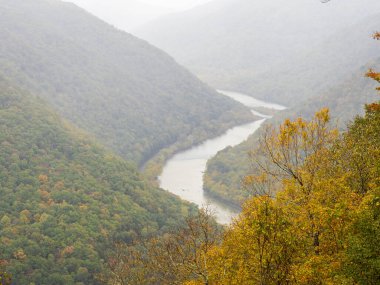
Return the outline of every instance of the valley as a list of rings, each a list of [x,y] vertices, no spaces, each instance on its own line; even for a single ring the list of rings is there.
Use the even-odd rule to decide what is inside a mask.
[[[0,0],[0,285],[217,285],[240,284],[245,285],[376,284],[380,277],[379,235],[380,231],[380,105],[379,101],[380,65],[380,2],[376,0],[315,1],[255,0],[132,0],[103,2],[96,0]],[[134,26],[132,33],[119,28]]]

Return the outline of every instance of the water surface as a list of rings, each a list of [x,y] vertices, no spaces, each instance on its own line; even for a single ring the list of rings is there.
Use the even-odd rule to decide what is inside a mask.
[[[266,108],[274,110],[285,110],[284,106],[261,101],[240,93],[228,91],[223,91],[219,90],[220,93],[233,99],[243,104],[251,109],[254,115],[261,117],[261,119],[256,121],[229,129],[226,133],[218,137],[208,140],[197,146],[177,154],[167,161],[159,178],[161,188],[168,190],[170,192],[179,196],[183,199],[196,204],[201,207],[208,205],[214,212],[218,222],[222,224],[228,224],[238,214],[237,210],[221,202],[206,197],[203,188],[203,175],[206,169],[207,161],[219,152],[229,146],[235,146],[243,142],[251,135],[257,131],[260,127],[270,116],[258,112],[252,109],[258,107]]]

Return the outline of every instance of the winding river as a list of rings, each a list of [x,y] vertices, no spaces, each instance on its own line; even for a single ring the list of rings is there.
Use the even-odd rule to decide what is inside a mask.
[[[203,186],[203,173],[205,172],[207,161],[217,154],[217,152],[222,150],[229,146],[235,146],[243,142],[251,135],[258,130],[263,123],[271,117],[254,110],[254,108],[265,108],[273,110],[282,110],[287,109],[283,106],[261,101],[240,93],[235,92],[218,90],[218,92],[235,100],[250,108],[252,113],[262,119],[256,121],[229,129],[226,133],[216,138],[207,140],[201,144],[190,149],[177,154],[167,161],[159,178],[161,188],[179,196],[183,199],[196,204],[201,207],[208,206],[214,211],[217,221],[222,224],[229,224],[233,218],[238,214],[238,211],[221,202],[219,202],[205,196]]]

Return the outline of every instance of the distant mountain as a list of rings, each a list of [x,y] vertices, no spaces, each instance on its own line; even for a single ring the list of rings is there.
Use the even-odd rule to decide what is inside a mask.
[[[282,67],[282,70],[274,71],[266,71],[254,78],[246,88],[250,94],[262,96],[285,103],[288,102],[288,106],[296,106],[302,107],[305,101],[316,100],[323,94],[329,92],[329,89],[342,84],[343,81],[347,81],[354,77],[358,78],[362,78],[366,71],[362,68],[366,67],[366,63],[378,57],[379,53],[379,46],[377,42],[372,39],[372,34],[380,25],[380,13],[363,20],[353,25],[349,25],[330,36],[320,43],[315,45],[310,51],[305,52],[292,58],[292,63]],[[366,102],[363,97],[363,101],[358,101],[361,105]],[[330,98],[325,103],[327,104],[334,99]],[[339,97],[340,93],[333,94]]]
[[[150,186],[144,180],[135,168],[120,158],[108,152],[49,109],[46,104],[36,97],[10,85],[0,78],[0,236],[0,264],[6,266],[14,278],[14,284],[64,285],[85,284],[98,284],[95,279],[95,274],[100,271],[105,252],[110,242],[119,240],[127,242],[134,238],[162,232],[183,220],[182,214],[189,211],[189,207],[167,192]]]
[[[370,36],[380,24],[380,0],[360,0],[333,1],[323,4],[319,0],[312,1],[296,0],[292,1],[280,0],[257,1],[249,0],[225,0],[215,1],[187,12],[166,17],[153,22],[136,31],[136,34],[168,52],[207,82],[215,87],[245,92],[253,96],[275,100],[292,105],[290,100],[313,97],[325,88],[336,84],[373,57],[378,48],[375,43],[370,42]]]
[[[249,111],[229,99],[219,95],[212,89],[201,82],[162,51],[133,36],[115,29],[72,4],[54,0],[0,0],[0,74],[17,85],[37,94],[48,101],[62,115],[78,126],[92,133],[101,142],[114,150],[123,157],[142,164],[162,149],[176,143],[178,147],[196,143],[206,138],[220,133],[239,122],[245,122],[251,119]]]
[[[172,9],[166,7],[162,7],[158,5],[154,5],[154,2],[149,3],[139,0],[128,0],[128,2],[121,0],[109,0],[105,1],[101,0],[93,0],[89,1],[85,0],[71,0],[66,2],[71,2],[83,8],[116,27],[125,31],[128,31],[139,26],[148,21],[157,18],[162,15],[172,13]]]

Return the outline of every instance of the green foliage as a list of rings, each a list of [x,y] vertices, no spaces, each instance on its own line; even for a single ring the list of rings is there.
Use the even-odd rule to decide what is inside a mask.
[[[368,198],[364,201],[360,210],[352,226],[352,231],[349,236],[349,245],[347,249],[347,257],[345,269],[345,273],[353,279],[358,284],[378,284],[380,279],[380,246],[379,242],[380,230],[380,190],[378,189],[369,194]]]
[[[378,284],[380,280],[380,246],[378,238],[380,235],[380,179],[380,114],[379,110],[373,107],[380,104],[376,103],[367,106],[366,117],[357,117],[350,127],[345,139],[351,147],[349,150],[349,157],[354,163],[348,165],[349,168],[355,169],[357,174],[351,177],[351,182],[360,193],[366,193],[366,197],[363,200],[358,210],[349,235],[345,273],[353,279],[358,284]]]
[[[95,284],[94,275],[101,270],[103,254],[109,241],[117,240],[127,242],[133,239],[165,231],[181,221],[181,215],[189,212],[189,206],[181,203],[173,196],[146,183],[135,168],[120,158],[108,152],[88,138],[86,134],[74,128],[49,109],[41,100],[23,92],[1,80],[0,85],[0,251],[0,260],[5,260],[7,269],[14,277],[15,284],[81,284]]]
[[[244,189],[242,184],[245,176],[251,171],[251,165],[248,153],[249,153],[248,148],[250,144],[243,143],[236,147],[230,147],[220,152],[214,157],[207,162],[207,170],[204,175],[204,187],[207,195],[209,195],[217,199],[239,206],[250,196],[250,193]]]

